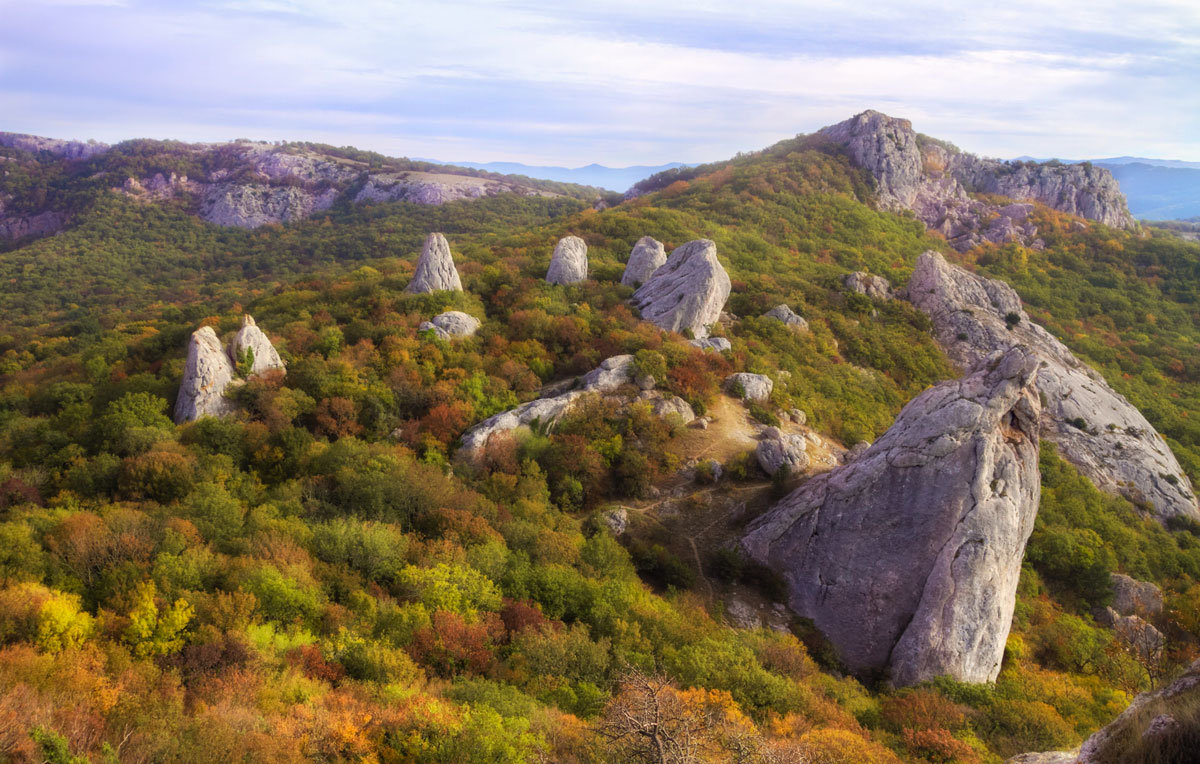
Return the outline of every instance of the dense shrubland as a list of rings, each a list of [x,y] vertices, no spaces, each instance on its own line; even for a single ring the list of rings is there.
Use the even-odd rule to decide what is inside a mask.
[[[1138,692],[1197,653],[1200,545],[1194,529],[1165,530],[1143,520],[1128,503],[1099,493],[1048,451],[1043,455],[1044,503],[1030,548],[1005,668],[994,686],[943,683],[895,692],[844,677],[817,635],[729,629],[691,562],[635,531],[618,544],[599,517],[611,502],[644,498],[682,463],[678,424],[595,397],[553,428],[496,440],[471,463],[454,458],[464,429],[618,353],[636,353],[638,368],[703,412],[730,371],[770,372],[778,384],[759,416],[801,407],[813,427],[847,444],[877,438],[908,398],[955,373],[929,336],[927,320],[902,300],[877,305],[840,287],[840,274],[861,268],[902,282],[920,250],[937,245],[915,221],[870,210],[870,184],[842,158],[798,140],[664,185],[660,191],[596,213],[575,200],[505,197],[433,207],[398,204],[344,207],[296,225],[238,232],[200,223],[180,209],[98,195],[67,232],[0,255],[0,380],[0,756],[16,761],[294,760],[459,761],[990,761],[1025,750],[1070,746],[1112,717]],[[1103,230],[1066,232],[1067,221],[1045,220],[1046,252],[1009,248],[980,253],[980,266],[1011,278],[1042,320],[1093,361],[1169,435],[1189,469],[1198,462],[1187,425],[1195,248]],[[649,233],[672,247],[701,236],[714,239],[732,278],[730,353],[704,353],[635,319],[617,282],[630,246]],[[271,334],[289,369],[248,381],[236,394],[242,415],[177,427],[168,419],[188,334],[201,324],[231,333],[245,309]],[[1169,651],[1150,666],[1092,620],[1114,569],[1166,585]],[[430,229],[448,233],[466,292],[405,295],[419,243]],[[555,239],[570,232],[588,241],[592,280],[556,288],[541,282]],[[450,308],[485,319],[477,336],[450,344],[416,336],[419,322]],[[806,318],[812,331],[801,335],[758,315],[784,302]],[[726,553],[724,565],[769,594],[772,582]],[[746,461],[728,465],[733,477],[758,478]]]

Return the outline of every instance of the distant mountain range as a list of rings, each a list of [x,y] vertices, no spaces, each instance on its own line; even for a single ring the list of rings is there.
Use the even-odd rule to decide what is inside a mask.
[[[1071,164],[1088,161],[1109,170],[1117,180],[1127,199],[1130,211],[1137,218],[1147,220],[1175,220],[1200,215],[1200,162],[1122,156],[1109,158],[1086,160],[1059,160]],[[1047,161],[1030,157],[1017,157],[1021,160]]]
[[[483,170],[508,175],[522,175],[532,178],[587,185],[619,192],[623,192],[639,181],[664,170],[694,166],[686,163],[675,162],[653,166],[609,167],[595,163],[575,168],[552,166],[537,166],[514,162],[493,162],[483,163],[454,161],[448,162],[431,159],[416,160]]]

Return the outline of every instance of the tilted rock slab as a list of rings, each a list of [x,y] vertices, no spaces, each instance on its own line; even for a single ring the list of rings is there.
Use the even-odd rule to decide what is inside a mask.
[[[455,291],[462,291],[462,284],[452,258],[449,245],[442,233],[430,233],[426,239],[412,279],[405,291],[409,293],[427,293],[440,290]]]
[[[250,374],[259,374],[272,369],[284,369],[284,363],[267,336],[257,326],[252,316],[246,314],[243,318],[241,327],[230,343],[228,351],[231,360],[236,366],[243,353],[248,350],[253,353],[253,364],[250,370]]]
[[[741,545],[752,558],[776,570],[786,580],[790,608],[811,620],[828,637],[848,667],[859,674],[889,670],[892,682],[903,687],[944,674],[966,682],[991,682],[998,674],[1012,617],[1024,550],[1039,503],[1038,436],[1039,402],[1033,384],[1038,357],[1026,348],[1014,348],[981,364],[963,379],[936,385],[906,405],[891,428],[856,461],[811,479],[750,525]]]
[[[965,368],[995,351],[1021,344],[1031,347],[1043,366],[1036,383],[1045,403],[1041,436],[1057,445],[1060,454],[1099,488],[1150,507],[1160,520],[1182,516],[1200,520],[1200,515],[1192,486],[1165,442],[1143,415],[1096,372],[1078,359],[1054,336],[1028,318],[1015,291],[1004,282],[987,279],[948,263],[939,253],[929,251],[920,256],[907,288],[908,299],[931,318],[936,338],[953,360]]]
[[[632,302],[640,310],[642,318],[668,331],[682,332],[688,328],[697,339],[707,337],[710,326],[718,320],[730,293],[731,283],[728,275],[717,258],[716,244],[712,240],[698,239],[687,243],[675,249],[665,263],[633,295]]]
[[[224,392],[235,376],[234,366],[212,327],[206,326],[192,333],[189,343],[185,368],[174,412],[174,420],[178,425],[205,416],[223,416],[233,413],[236,409],[234,402],[224,397]]]
[[[561,285],[577,283],[587,279],[588,273],[587,246],[583,239],[576,236],[565,236],[557,243],[545,278],[548,283]]]
[[[638,241],[632,250],[622,277],[621,283],[628,286],[637,287],[643,284],[666,262],[667,258],[663,244],[652,237],[645,236]]]

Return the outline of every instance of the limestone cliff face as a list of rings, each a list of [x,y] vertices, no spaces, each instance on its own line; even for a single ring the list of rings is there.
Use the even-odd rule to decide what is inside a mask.
[[[712,240],[700,239],[686,243],[674,250],[668,258],[632,296],[632,302],[641,312],[642,318],[666,330],[680,332],[690,330],[697,339],[707,337],[710,326],[717,321],[730,293],[731,281],[717,257],[716,245]]]
[[[932,387],[905,406],[893,426],[855,461],[813,478],[751,524],[741,544],[749,555],[780,573],[788,585],[789,606],[798,614],[813,620],[853,671],[865,673],[888,672],[894,684],[909,685],[944,674],[968,682],[987,682],[997,677],[1011,621],[1022,558],[1039,503],[1038,440],[1039,402],[1033,384],[1039,361],[1029,349],[1016,347],[985,360],[963,378]]]
[[[867,111],[843,122],[823,129],[818,133],[844,149],[854,163],[870,172],[876,180],[880,206],[893,211],[911,210],[929,227],[942,233],[960,252],[984,242],[1002,243],[1013,241],[1040,247],[1036,229],[1026,218],[1032,209],[1026,205],[992,205],[971,197],[968,192],[997,194],[1021,201],[1038,202],[1058,210],[1117,227],[1136,226],[1115,178],[1106,170],[1089,165],[1066,165],[1054,163],[1006,162],[980,158],[916,133],[908,120],[894,118],[874,111]]]
[[[1044,402],[1041,436],[1056,444],[1060,453],[1101,489],[1126,496],[1137,503],[1150,506],[1161,521],[1177,515],[1200,519],[1193,487],[1163,439],[1139,411],[1046,330],[1029,319],[1016,292],[1004,282],[986,279],[947,262],[940,254],[930,251],[920,256],[907,288],[908,299],[931,318],[938,341],[955,362],[965,367],[994,352],[1020,344],[1033,349],[1042,367],[1036,384]]]

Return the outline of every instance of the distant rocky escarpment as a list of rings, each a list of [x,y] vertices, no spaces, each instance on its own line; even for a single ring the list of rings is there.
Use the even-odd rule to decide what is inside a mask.
[[[910,122],[870,110],[822,130],[818,134],[844,149],[853,162],[875,176],[880,206],[893,211],[910,210],[930,228],[944,235],[960,252],[985,242],[1003,243],[1013,241],[1040,247],[1036,227],[1026,219],[1033,208],[1026,204],[994,205],[970,196],[975,193],[995,194],[1026,202],[1038,202],[1051,208],[1116,227],[1128,228],[1136,225],[1117,183],[1108,170],[1088,164],[1009,162],[981,158],[915,132]]]
[[[887,673],[896,685],[909,685],[943,675],[967,682],[992,681],[998,674],[1013,613],[1023,555],[1039,504],[1038,438],[1040,406],[1033,380],[1038,371],[1038,356],[1027,348],[1015,347],[984,360],[965,377],[930,388],[906,405],[890,429],[854,461],[811,479],[750,525],[741,545],[751,557],[778,572],[786,583],[790,608],[815,623],[851,670],[865,674]]]
[[[244,315],[241,327],[227,347],[223,347],[215,331],[208,325],[192,333],[189,343],[184,372],[174,410],[174,421],[180,424],[206,416],[228,416],[236,411],[236,404],[225,395],[226,391],[241,378],[254,376],[275,369],[283,370],[284,364],[275,348],[250,315]]]
[[[1074,465],[1100,489],[1121,495],[1150,508],[1161,521],[1177,516],[1200,519],[1193,487],[1163,438],[1134,406],[1109,386],[1102,376],[1075,357],[1067,347],[1027,316],[1015,291],[1004,282],[986,279],[947,262],[941,254],[930,251],[920,256],[907,288],[908,299],[931,318],[936,338],[953,360],[965,368],[994,353],[1019,344],[1033,349],[1041,366],[1036,385],[1043,400],[1042,437],[1056,444],[1061,455]]]

